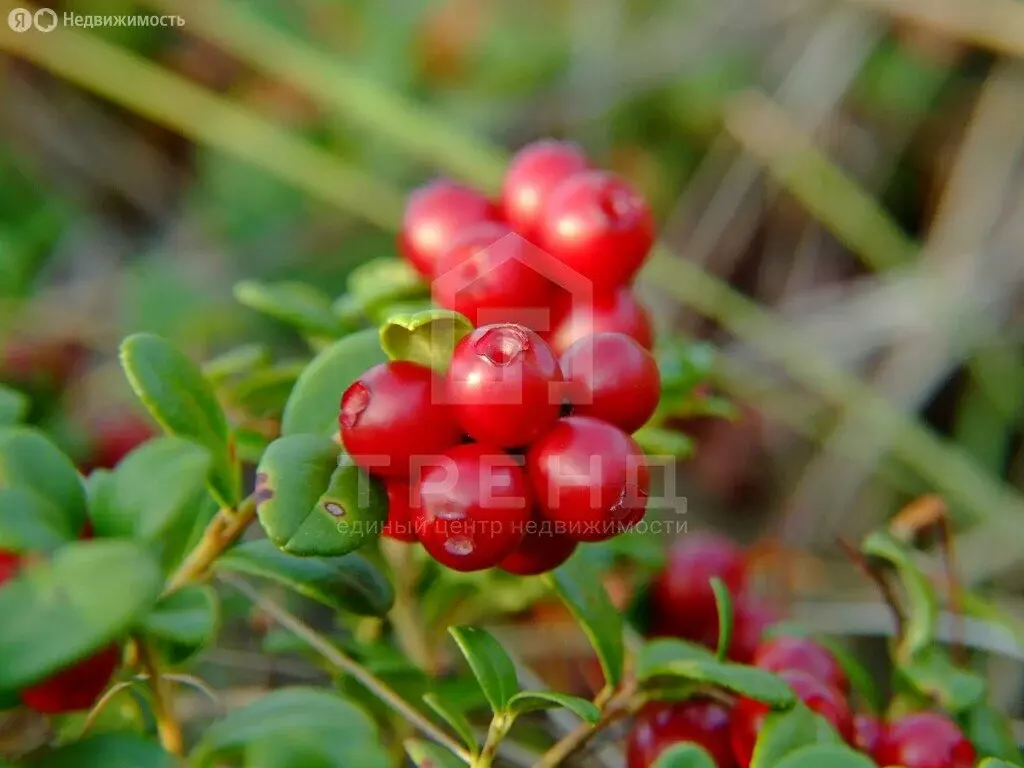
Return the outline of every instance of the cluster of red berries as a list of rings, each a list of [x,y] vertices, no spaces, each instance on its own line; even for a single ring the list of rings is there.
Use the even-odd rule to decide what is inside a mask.
[[[973,746],[953,720],[939,712],[917,712],[884,723],[870,714],[853,712],[848,702],[849,682],[841,665],[826,647],[808,638],[787,636],[761,637],[772,621],[769,611],[756,608],[756,602],[746,590],[746,568],[742,550],[730,541],[712,535],[688,536],[671,550],[667,566],[652,585],[651,601],[655,633],[677,636],[712,646],[717,645],[718,625],[714,594],[708,581],[714,577],[721,579],[735,596],[735,634],[729,652],[731,658],[778,674],[808,708],[828,721],[841,737],[880,766],[901,766],[905,768],[972,768],[977,754]],[[674,743],[693,742],[707,750],[719,768],[748,768],[759,733],[770,710],[766,704],[741,696],[731,707],[717,700],[703,699],[648,705],[638,716],[629,739],[628,768],[646,768],[655,762],[658,755]]]
[[[592,168],[582,150],[572,143],[543,140],[524,146],[514,157],[505,176],[500,201],[494,202],[475,190],[449,180],[437,180],[413,192],[408,203],[399,240],[402,255],[432,286],[433,299],[440,306],[460,312],[476,326],[500,322],[516,322],[541,334],[559,355],[581,337],[602,331],[626,333],[649,350],[654,340],[649,317],[630,290],[630,282],[650,252],[655,233],[652,214],[644,198],[625,181],[611,172]]]
[[[29,708],[46,715],[55,715],[91,708],[106,688],[121,662],[121,651],[117,644],[111,644],[91,656],[57,672],[48,678],[19,692],[21,702]],[[20,570],[24,559],[22,555],[0,550],[0,587],[16,576]],[[92,530],[87,522],[80,538],[92,539]]]
[[[579,541],[598,541],[612,537],[644,518],[649,482],[645,456],[630,434],[652,416],[661,392],[657,367],[651,354],[625,334],[599,334],[579,340],[559,358],[537,333],[516,324],[495,324],[477,328],[457,345],[446,376],[407,360],[385,363],[369,369],[343,393],[340,417],[341,439],[352,459],[385,482],[390,504],[385,536],[420,542],[433,558],[454,570],[471,571],[497,566],[519,575],[533,575],[555,568],[568,558]]]

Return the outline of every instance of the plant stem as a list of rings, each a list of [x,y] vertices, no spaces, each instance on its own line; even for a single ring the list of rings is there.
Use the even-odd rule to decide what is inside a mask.
[[[149,683],[153,696],[153,712],[161,745],[172,755],[181,756],[184,751],[182,734],[173,709],[173,688],[160,672],[158,659],[155,652],[146,642],[139,638],[136,642],[141,663],[149,675]]]
[[[332,665],[349,674],[426,736],[446,748],[468,764],[472,763],[472,757],[468,751],[431,722],[396,693],[393,689],[339,649],[315,630],[289,611],[261,594],[244,580],[222,573],[218,578],[246,596],[268,616],[306,642]]]
[[[513,715],[496,713],[491,721],[484,744],[479,754],[472,764],[472,768],[491,768],[492,763],[497,754],[501,742],[510,729],[514,719]]]
[[[599,720],[595,724],[582,723],[575,729],[553,745],[539,760],[533,768],[553,768],[560,765],[573,754],[581,749],[602,730],[620,720],[633,714],[643,702],[642,697],[637,695],[635,684],[627,684],[617,693],[606,701]]]
[[[221,509],[209,523],[198,545],[192,550],[169,580],[164,591],[165,595],[175,591],[203,577],[209,567],[220,555],[238,539],[255,518],[256,510],[256,501],[253,495],[244,500],[237,510]]]

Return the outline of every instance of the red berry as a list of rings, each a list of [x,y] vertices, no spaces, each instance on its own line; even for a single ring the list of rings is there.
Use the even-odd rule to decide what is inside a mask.
[[[423,461],[443,452],[460,442],[461,434],[454,420],[451,407],[444,402],[444,379],[430,369],[412,362],[399,361],[380,364],[369,369],[344,392],[341,403],[340,423],[342,440],[347,451],[357,463],[378,476],[408,478],[414,469],[413,460]]]
[[[477,328],[456,346],[447,376],[447,392],[456,419],[464,431],[477,441],[504,448],[525,446],[542,434],[554,423],[560,413],[563,389],[561,372],[551,348],[533,331],[515,324],[496,324]]]
[[[976,758],[975,749],[956,724],[946,715],[933,712],[922,712],[904,716],[891,723],[884,729],[876,754],[877,761],[883,765],[899,765],[905,768],[972,768]]]
[[[766,641],[759,646],[754,656],[754,665],[766,670],[777,673],[788,670],[804,671],[819,681],[845,692],[849,692],[849,682],[843,669],[832,653],[825,647],[808,638],[781,636]]]
[[[389,504],[387,521],[382,531],[383,536],[400,541],[411,543],[417,541],[417,537],[413,521],[412,502],[412,490],[409,482],[394,479],[385,481]]]
[[[13,578],[19,572],[21,559],[19,554],[7,551],[0,550],[0,587],[7,581]]]
[[[779,677],[789,685],[800,700],[811,710],[826,719],[844,740],[849,741],[852,733],[852,716],[846,700],[839,691],[817,680],[804,672],[794,670],[779,673]],[[749,768],[751,758],[757,737],[770,711],[769,705],[741,696],[733,709],[731,727],[731,741],[734,755],[741,768]]]
[[[882,738],[884,727],[879,719],[869,714],[860,713],[853,717],[853,731],[850,744],[855,748],[873,758],[876,754]]]
[[[734,599],[734,622],[732,639],[728,653],[728,658],[733,661],[745,664],[750,664],[766,629],[776,623],[780,617],[759,599],[750,595],[742,594]],[[717,615],[715,621],[716,630],[715,637],[717,643]]]
[[[534,252],[539,252],[536,247],[502,223],[481,222],[465,230],[438,261],[432,287],[433,298],[437,304],[465,315],[476,326],[500,322],[516,322],[532,327],[548,328],[551,318],[550,306],[554,287],[540,270]]]
[[[413,490],[413,519],[420,541],[431,556],[445,566],[458,571],[476,571],[497,565],[521,543],[531,514],[532,500],[526,475],[513,458],[493,448],[473,444],[456,446],[426,468]]]
[[[648,421],[657,407],[661,390],[659,371],[655,358],[634,339],[622,333],[599,333],[576,342],[561,356],[560,364],[574,414],[595,417],[613,424],[632,434]]]
[[[646,258],[654,241],[655,229],[651,211],[643,197],[623,179],[610,172],[594,170],[580,172],[564,180],[549,197],[538,230],[538,242],[546,251],[576,272],[590,280],[596,290],[610,290],[626,284],[631,280]]]
[[[536,235],[550,195],[559,184],[570,176],[588,168],[587,157],[576,144],[548,139],[528,144],[518,151],[510,163],[504,180],[501,202],[503,216],[510,225],[526,237],[533,239]]]
[[[445,253],[462,230],[471,225],[483,221],[495,221],[499,217],[495,205],[477,191],[447,179],[437,179],[417,189],[409,196],[399,237],[400,250],[413,267],[428,279],[433,277],[437,260]]]
[[[721,704],[707,699],[696,699],[675,703],[650,703],[638,714],[629,738],[627,750],[627,768],[648,768],[654,764],[660,754],[672,745],[682,742],[692,742],[705,749],[712,757],[717,768],[734,768],[736,764],[730,745],[730,711]]]
[[[653,331],[647,311],[639,304],[627,286],[616,290],[596,295],[588,306],[563,295],[556,301],[553,311],[554,323],[549,336],[550,343],[557,354],[563,354],[572,344],[585,337],[596,333],[609,332],[623,333],[634,338],[647,350],[653,347]]]
[[[549,519],[566,524],[570,537],[583,541],[599,541],[611,538],[642,519],[645,513],[649,488],[648,470],[643,452],[627,433],[612,425],[584,415],[561,418],[551,430],[530,447],[527,457],[528,472],[542,512]]]
[[[521,576],[537,575],[553,570],[565,562],[573,553],[577,545],[576,540],[548,529],[551,523],[536,513],[529,525],[522,541],[517,548],[502,560],[499,565],[502,570]]]
[[[747,574],[744,556],[740,546],[719,535],[705,533],[686,536],[678,540],[669,551],[666,564],[652,584],[651,596],[652,606],[660,624],[671,633],[681,637],[703,641],[717,638],[718,625],[716,601],[709,579],[716,577],[722,580],[732,595],[739,595],[745,587]]]
[[[24,704],[39,713],[53,715],[90,708],[106,688],[121,660],[120,649],[115,645],[111,645],[97,654],[59,672],[48,679],[21,692],[21,699]]]

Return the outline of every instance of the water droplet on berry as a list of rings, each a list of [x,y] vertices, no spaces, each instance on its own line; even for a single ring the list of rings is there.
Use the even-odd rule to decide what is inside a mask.
[[[489,329],[476,340],[473,347],[475,352],[493,365],[502,367],[510,365],[526,351],[531,347],[529,338],[523,329],[513,325],[502,325]]]
[[[445,540],[444,549],[449,553],[458,556],[466,556],[470,554],[474,551],[474,546],[472,541],[467,537],[453,537]]]
[[[361,416],[369,406],[371,398],[371,393],[369,389],[364,383],[357,381],[344,393],[341,406],[341,425],[345,428],[352,428],[357,424]]]

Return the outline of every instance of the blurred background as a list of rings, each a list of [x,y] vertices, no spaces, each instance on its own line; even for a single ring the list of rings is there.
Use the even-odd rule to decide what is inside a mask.
[[[164,334],[201,361],[245,342],[262,342],[282,364],[309,357],[309,349],[289,327],[238,304],[232,292],[238,280],[301,281],[337,298],[352,268],[395,251],[395,233],[408,191],[436,175],[452,176],[494,193],[509,153],[527,141],[548,135],[578,141],[596,162],[624,175],[648,196],[661,224],[661,243],[636,285],[664,340],[710,340],[720,351],[714,372],[715,387],[736,404],[735,419],[678,417],[671,425],[696,440],[696,454],[678,464],[690,528],[719,528],[763,552],[768,573],[781,554],[788,561],[785,600],[828,631],[871,634],[888,620],[868,586],[836,552],[836,537],[857,538],[924,492],[942,495],[958,528],[956,555],[962,578],[1016,616],[1024,523],[1024,322],[1024,164],[1024,5],[1009,0],[157,0],[78,0],[51,4],[59,15],[177,15],[182,27],[59,26],[52,33],[0,31],[0,328],[3,379],[32,378],[33,414],[83,464],[102,465],[149,428],[129,417],[136,406],[116,360],[122,337],[143,330]],[[1001,636],[981,639],[1013,655],[1019,646]],[[250,432],[274,431],[256,408]],[[1019,672],[1000,677],[1007,692],[1019,690]],[[0,18],[16,6],[1,0]]]

